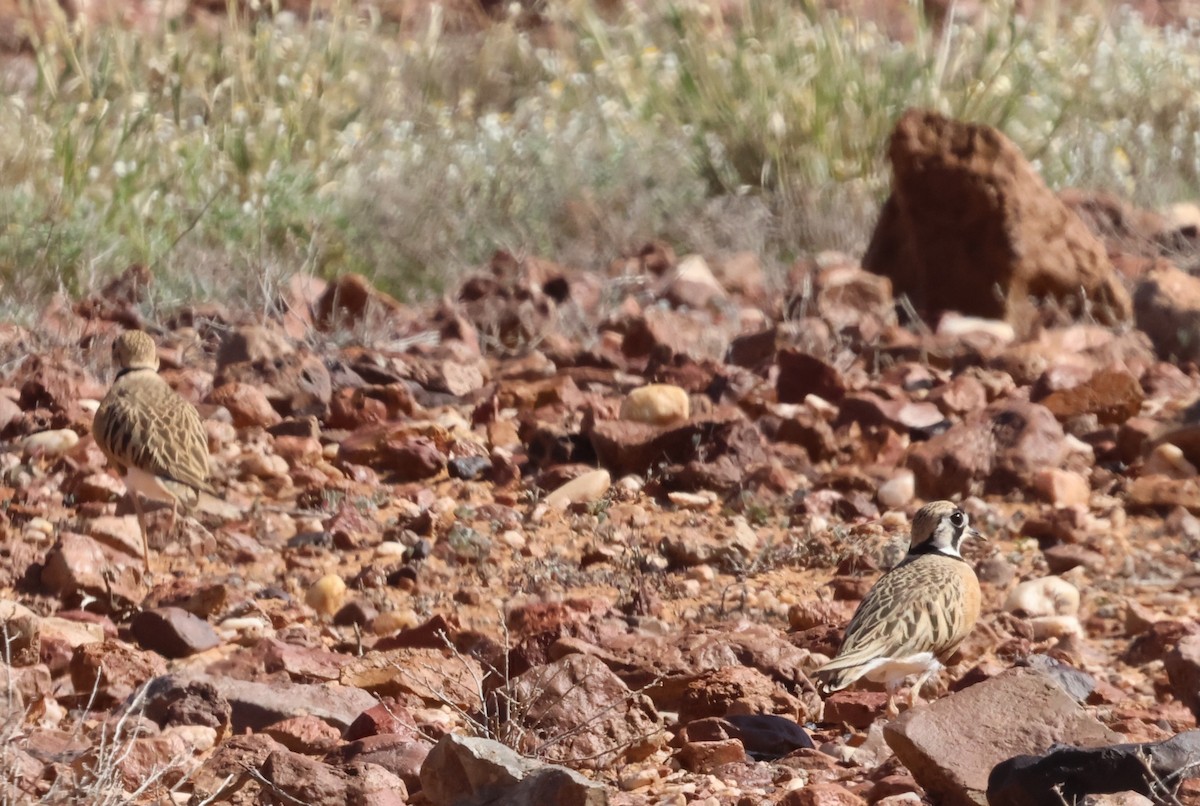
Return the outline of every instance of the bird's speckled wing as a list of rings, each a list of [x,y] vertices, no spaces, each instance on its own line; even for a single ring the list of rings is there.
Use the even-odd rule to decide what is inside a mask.
[[[157,374],[141,373],[119,379],[113,386],[97,411],[93,431],[97,443],[112,462],[121,468],[132,466],[196,490],[213,491],[209,484],[209,457],[205,430],[197,410],[179,395]]]
[[[860,605],[846,630],[842,646],[835,658],[817,671],[816,675],[827,691],[835,691],[848,686],[866,672],[865,665],[879,658],[898,658],[928,651],[941,658],[951,654],[972,628],[978,612],[978,595],[972,596],[970,585],[974,580],[973,572],[959,559],[930,555],[917,557],[898,566],[879,580]]]

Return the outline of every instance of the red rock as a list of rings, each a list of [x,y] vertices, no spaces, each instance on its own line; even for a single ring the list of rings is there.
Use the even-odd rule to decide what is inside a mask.
[[[317,438],[304,436],[285,436],[275,436],[273,447],[275,454],[285,459],[291,467],[314,464],[322,458],[322,446]]]
[[[397,776],[404,782],[410,794],[421,790],[420,775],[421,769],[433,746],[430,741],[415,738],[410,729],[406,734],[379,734],[352,741],[342,746],[335,754],[343,763],[355,761],[379,766]]]
[[[866,801],[838,784],[832,783],[812,783],[789,792],[778,802],[778,806],[866,806]]]
[[[1157,476],[1144,476],[1133,480],[1127,489],[1128,505],[1131,509],[1146,508],[1160,508],[1183,507],[1193,514],[1200,514],[1200,483],[1195,479],[1177,479]]]
[[[97,706],[103,707],[123,701],[150,679],[166,673],[166,664],[161,657],[151,652],[139,651],[120,641],[108,640],[103,642],[84,644],[75,649],[69,667],[72,684],[78,696],[85,699],[95,693]]]
[[[260,325],[249,325],[230,329],[224,334],[217,352],[216,360],[218,372],[225,368],[242,362],[261,361],[274,362],[294,353],[295,349],[283,332],[276,328]]]
[[[1178,700],[1187,707],[1200,719],[1200,635],[1194,632],[1180,638],[1176,644],[1164,657],[1164,663],[1172,691]]]
[[[219,645],[220,640],[210,625],[204,620],[179,607],[166,607],[140,611],[131,623],[131,630],[141,645],[170,658],[181,658],[190,656]]]
[[[232,586],[221,582],[214,582],[194,577],[175,577],[159,583],[147,596],[143,603],[143,608],[154,608],[168,606],[180,607],[197,616],[204,619],[224,611],[230,604],[230,600],[237,592]]]
[[[263,803],[281,806],[300,800],[312,806],[332,806],[354,802],[377,804],[381,806],[403,806],[407,801],[407,789],[399,778],[373,765],[353,765],[353,769],[344,770],[286,750],[276,750],[266,757],[261,768],[262,777],[271,785],[263,790]]]
[[[48,553],[41,574],[41,581],[50,590],[65,599],[83,595],[91,596],[102,602],[111,602],[117,605],[123,602],[131,604],[142,599],[137,581],[137,572],[141,561],[130,555],[110,549],[92,538],[70,532],[60,532],[58,540]]]
[[[156,678],[147,689],[145,715],[163,727],[175,725],[192,726],[204,726],[214,728],[220,737],[227,733],[230,727],[232,710],[230,704],[211,683],[203,681],[189,681],[170,675]]]
[[[1015,488],[1031,488],[1033,473],[1048,467],[1059,467],[1067,454],[1064,432],[1051,413],[1039,405],[1014,399],[990,406],[985,410],[925,442],[917,443],[910,450],[906,464],[916,475],[918,492],[925,498],[943,498],[969,494],[973,483],[983,483],[984,488],[1007,492]]]
[[[208,398],[207,402],[225,407],[232,414],[234,426],[240,428],[259,427],[264,428],[279,423],[283,418],[275,411],[260,388],[247,383],[231,382],[215,388]]]
[[[407,386],[398,383],[381,386],[370,386],[340,389],[331,397],[328,424],[331,428],[357,429],[362,426],[397,419],[403,416],[412,416],[418,408]]]
[[[100,502],[107,502],[119,499],[126,491],[124,484],[118,477],[106,472],[99,472],[84,477],[75,484],[73,489],[77,500],[81,503]]]
[[[35,792],[39,781],[45,773],[46,765],[22,747],[16,742],[10,742],[6,748],[6,786],[1,789],[13,804],[22,800],[18,793],[27,797]],[[16,793],[8,787],[15,787]]]
[[[866,729],[885,713],[887,702],[887,693],[861,690],[842,690],[831,694],[825,699],[823,724],[846,725],[859,729]]]
[[[441,650],[417,648],[402,648],[385,651],[369,651],[344,666],[339,679],[343,687],[356,696],[370,692],[382,696],[404,697],[415,696],[432,705],[440,706],[451,704],[465,709],[479,707],[479,695],[475,681],[482,678],[484,673],[478,661],[469,655],[451,656]],[[355,713],[356,717],[376,702],[367,694],[370,701]]]
[[[277,680],[266,682],[242,680],[218,674],[190,673],[183,683],[206,683],[212,686],[220,697],[229,704],[231,726],[234,731],[259,730],[278,721],[303,713],[315,716],[343,731],[360,713],[376,704],[377,700],[366,691],[333,683],[303,684]]]
[[[741,741],[737,739],[726,739],[710,741],[694,741],[684,744],[677,753],[677,758],[682,768],[694,773],[710,773],[724,765],[745,761],[747,756]]]
[[[309,683],[338,680],[341,668],[351,660],[347,655],[318,648],[286,643],[273,638],[263,638],[255,649],[262,654],[264,670],[269,673],[283,670],[294,682]]]
[[[74,307],[75,312],[84,319],[116,322],[128,329],[137,329],[141,327],[141,317],[137,307],[146,299],[147,290],[153,283],[153,275],[148,267],[142,264],[132,264],[94,293],[79,301]],[[28,22],[33,22],[40,28],[48,20],[37,20],[42,15],[34,13]]]
[[[232,365],[222,369],[217,379],[220,383],[233,382],[248,383],[259,387],[274,410],[286,417],[312,416],[322,418],[327,415],[332,395],[332,380],[323,360],[318,356],[305,351],[293,353],[274,360],[261,359]]]
[[[1031,325],[1035,315],[1029,298],[1051,299],[1068,312],[1079,316],[1086,311],[1108,325],[1130,318],[1131,300],[1109,262],[1104,247],[1052,193],[1010,140],[991,126],[958,122],[928,111],[911,109],[898,121],[888,146],[894,175],[892,195],[885,204],[862,265],[891,278],[898,293],[907,293],[918,311],[931,321],[947,310],[994,319],[1004,319],[1024,329]]]
[[[1200,330],[1200,279],[1170,264],[1156,266],[1138,282],[1132,298],[1137,326],[1149,336],[1159,356],[1167,360],[1172,359],[1194,361],[1200,358],[1200,345],[1192,335]]]
[[[589,655],[573,654],[548,665],[531,668],[514,679],[506,686],[505,695],[510,701],[523,703],[528,721],[522,745],[528,744],[530,750],[552,739],[558,739],[542,749],[549,760],[571,760],[574,765],[589,769],[601,769],[621,759],[637,761],[654,751],[660,740],[660,717],[648,697],[635,693],[599,659]]]
[[[185,762],[191,758],[193,749],[180,735],[171,733],[158,736],[136,736],[121,751],[116,768],[127,791],[136,789],[156,774],[165,786],[175,786],[187,773]],[[100,758],[84,756],[82,763],[101,764]]]
[[[803,403],[808,394],[812,394],[834,403],[839,402],[846,393],[846,385],[841,375],[834,367],[814,356],[794,349],[780,350],[777,356],[779,371],[776,388],[779,401],[785,403]]]
[[[687,464],[703,449],[709,462],[723,455],[729,455],[743,466],[762,459],[764,444],[757,430],[737,411],[721,407],[707,414],[696,413],[688,422],[673,426],[660,427],[620,420],[595,421],[586,432],[602,466],[618,474],[645,473],[652,467],[665,463]]]
[[[1095,747],[1117,742],[1122,738],[1092,717],[1046,674],[1015,669],[908,712],[884,726],[884,737],[898,758],[930,796],[949,806],[974,806],[985,801],[989,773],[996,764],[1017,755],[1041,753],[1057,742],[1082,747]]]
[[[317,755],[329,752],[337,748],[342,742],[340,732],[330,724],[313,716],[301,715],[276,722],[262,729],[263,733],[272,737],[289,750],[307,755]]]
[[[1095,414],[1102,424],[1120,424],[1139,413],[1145,395],[1138,381],[1127,370],[1101,370],[1082,383],[1054,392],[1037,401],[1050,410],[1062,422],[1086,414]]]
[[[313,315],[318,301],[326,290],[327,284],[323,279],[304,273],[293,273],[288,278],[281,290],[279,304],[283,311],[283,327],[286,334],[294,340],[306,339],[315,326]]]
[[[126,516],[102,516],[88,520],[84,525],[87,535],[108,547],[132,556],[137,556],[141,553],[143,540],[135,514]]]
[[[10,666],[29,666],[39,662],[41,647],[41,619],[25,606],[17,602],[0,599],[0,635],[4,640],[4,645],[0,649],[0,657]]]
[[[666,282],[662,292],[663,296],[675,306],[702,309],[717,301],[724,301],[727,297],[726,292],[709,267],[706,261],[699,255],[688,255],[681,259],[666,278]]]
[[[624,355],[634,359],[645,358],[657,350],[669,355],[693,356],[702,354],[701,349],[707,340],[711,338],[711,331],[703,324],[707,317],[701,318],[693,313],[655,309],[649,309],[627,322],[621,348]]]
[[[895,323],[893,284],[889,279],[850,264],[830,266],[819,271],[816,278],[816,313],[835,332],[856,330],[858,336],[868,343],[874,341],[886,327]]]
[[[247,771],[251,769],[258,770],[273,751],[287,751],[273,739],[263,734],[253,734],[242,736],[235,736],[217,746],[213,752],[192,776],[189,783],[197,797],[216,799],[220,796],[240,788],[249,778]]]
[[[416,481],[436,476],[445,470],[447,458],[434,441],[426,437],[418,436],[396,441],[389,440],[382,448],[381,467],[390,471],[398,482]]]
[[[1022,527],[1022,534],[1038,539],[1042,544],[1050,545],[1059,543],[1076,544],[1085,540],[1089,526],[1087,510],[1082,506],[1078,506],[1056,508],[1045,512],[1041,515],[1030,517]]]
[[[54,354],[49,355],[35,353],[27,355],[6,382],[20,388],[19,408],[27,412],[34,409],[43,408],[61,412],[69,411],[78,400],[85,398],[100,400],[106,391],[87,370],[66,355]]]
[[[448,435],[435,427],[426,433],[419,433],[409,427],[392,423],[385,423],[374,427],[362,428],[340,443],[338,456],[341,461],[364,465],[393,474],[398,481],[414,481],[426,479],[436,475],[445,469],[447,458],[444,448],[449,439]]]
[[[907,774],[892,774],[876,779],[869,792],[869,800],[873,805],[886,798],[913,793],[920,794],[922,790],[912,777]],[[919,798],[916,803],[921,802]]]
[[[685,687],[679,711],[679,719],[683,724],[706,717],[723,717],[731,713],[746,714],[780,714],[798,721],[807,721],[806,707],[778,683],[755,669],[744,667],[729,667],[701,674]]]
[[[889,400],[870,392],[856,392],[848,395],[843,399],[835,425],[840,427],[855,421],[864,427],[885,426],[904,433],[911,431],[925,433],[944,422],[944,416],[933,403],[902,400]]]
[[[413,726],[417,723],[408,709],[393,700],[386,700],[363,711],[350,725],[344,734],[344,738],[351,742],[361,739],[378,735],[388,735],[394,739],[412,741],[419,737]]]
[[[749,300],[761,300],[765,298],[766,290],[766,276],[760,257],[757,253],[748,251],[735,253],[716,263],[713,268],[720,283],[732,293],[738,294]]]
[[[839,575],[831,579],[829,583],[835,601],[849,601],[856,602],[864,598],[876,581],[874,577],[862,576]],[[870,571],[873,566],[868,566],[860,570]]]
[[[447,734],[434,746],[421,770],[422,790],[427,801],[434,804],[503,802],[517,806],[533,806],[537,804],[578,804],[582,806],[600,806],[607,801],[606,788],[575,771],[520,756],[509,748],[493,740]]]
[[[853,606],[849,606],[845,603],[823,600],[808,600],[790,606],[788,610],[788,621],[791,629],[799,631],[806,630],[821,626],[832,625],[839,627],[847,622],[853,616]]]
[[[362,322],[365,316],[373,310],[386,315],[396,315],[404,312],[404,306],[392,297],[378,290],[362,275],[348,273],[331,282],[315,304],[315,322],[320,329],[328,331],[340,327],[352,327]]]
[[[1054,574],[1061,574],[1075,567],[1082,567],[1094,574],[1103,574],[1109,566],[1108,558],[1098,552],[1090,550],[1079,544],[1065,544],[1044,548],[1043,554],[1050,572]]]
[[[27,666],[15,667],[0,663],[0,690],[12,696],[12,708],[19,709],[32,705],[43,698],[57,695],[49,666],[41,663]]]
[[[1057,507],[1087,506],[1090,499],[1091,491],[1086,478],[1077,473],[1056,468],[1045,468],[1034,473],[1032,481],[1034,487],[1044,500]]]

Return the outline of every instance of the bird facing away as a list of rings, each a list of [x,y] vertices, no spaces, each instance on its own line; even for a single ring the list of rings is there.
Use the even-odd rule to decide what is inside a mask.
[[[936,501],[921,507],[914,519],[908,554],[901,563],[879,579],[861,602],[847,628],[837,656],[814,672],[825,695],[845,688],[861,678],[885,684],[888,694],[887,713],[892,717],[898,712],[894,704],[895,692],[907,676],[921,674],[911,691],[909,707],[915,705],[921,686],[941,669],[944,662],[969,634],[979,616],[981,600],[980,587],[974,571],[960,554],[960,546],[965,536],[983,537],[969,525],[968,515],[950,501]]]
[[[114,341],[112,349],[113,362],[118,371],[113,384],[96,412],[93,428],[94,438],[110,463],[122,473],[137,514],[142,537],[145,568],[149,571],[148,540],[144,512],[138,495],[172,504],[172,527],[181,504],[188,511],[197,504],[201,491],[211,493],[206,432],[196,409],[170,387],[158,373],[159,364],[155,343],[147,333],[127,330]]]

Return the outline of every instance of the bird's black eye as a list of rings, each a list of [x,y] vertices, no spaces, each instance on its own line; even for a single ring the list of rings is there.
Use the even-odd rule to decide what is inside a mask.
[[[965,523],[965,516],[963,512],[959,511],[956,511],[950,516],[950,520],[953,526],[960,529]]]

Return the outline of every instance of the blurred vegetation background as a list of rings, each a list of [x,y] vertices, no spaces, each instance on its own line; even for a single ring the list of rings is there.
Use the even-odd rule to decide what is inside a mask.
[[[431,4],[416,25],[398,26],[366,8],[343,4],[309,16],[230,5],[219,25],[102,26],[52,15],[31,32],[28,52],[7,57],[0,72],[0,280],[5,316],[20,320],[33,300],[55,291],[83,293],[135,262],[151,267],[161,302],[212,298],[260,304],[291,274],[361,272],[401,299],[430,295],[501,248],[582,267],[598,267],[658,236],[684,252],[754,251],[777,277],[799,255],[825,249],[862,250],[890,182],[884,150],[894,121],[905,108],[918,105],[997,126],[1017,142],[1051,186],[1112,190],[1146,207],[1196,198],[1200,155],[1200,26],[1159,27],[1108,4],[1039,5],[1034,17],[1022,17],[1007,3],[983,3],[969,19],[930,23],[918,4],[897,4],[911,23],[902,42],[869,21],[841,15],[813,3],[752,0],[725,8],[695,0],[599,7],[585,0],[562,0],[534,12],[515,4],[484,25],[462,25]]]

